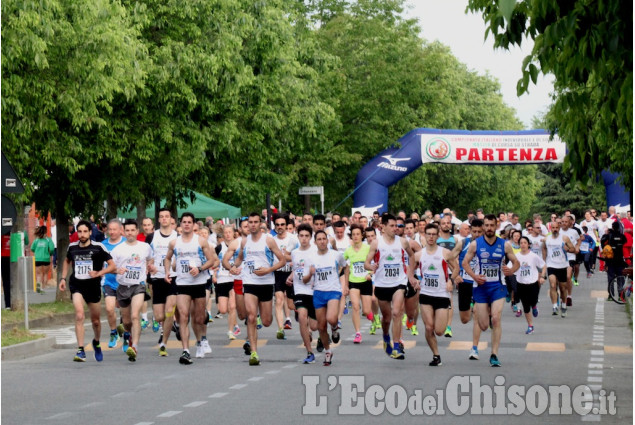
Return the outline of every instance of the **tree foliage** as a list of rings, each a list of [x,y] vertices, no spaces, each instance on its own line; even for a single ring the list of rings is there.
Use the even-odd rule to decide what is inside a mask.
[[[633,2],[613,0],[562,2],[547,0],[499,0],[469,0],[468,10],[482,12],[487,28],[485,36],[492,33],[496,47],[508,48],[522,43],[523,38],[530,38],[535,42],[531,54],[525,58],[522,65],[523,77],[518,83],[519,96],[529,89],[530,82],[535,84],[539,72],[554,75],[554,102],[547,116],[550,130],[557,133],[570,149],[564,164],[575,180],[585,183],[593,180],[605,169],[621,173],[625,182],[632,182],[633,161],[632,88],[633,55],[632,50]]]

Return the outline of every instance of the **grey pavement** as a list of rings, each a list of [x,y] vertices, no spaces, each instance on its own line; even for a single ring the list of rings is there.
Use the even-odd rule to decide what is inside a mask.
[[[364,342],[356,346],[349,340],[353,335],[350,316],[344,316],[341,343],[334,348],[333,364],[329,367],[322,366],[323,354],[317,354],[316,364],[304,365],[299,361],[306,356],[295,322],[286,342],[275,338],[275,326],[260,331],[260,338],[268,340],[258,349],[263,365],[251,368],[241,348],[242,340],[228,343],[226,319],[217,319],[207,329],[213,353],[189,366],[178,365],[179,344],[170,340],[169,357],[162,358],[157,355],[157,335],[148,329],[142,333],[138,362],[130,363],[120,348],[104,352],[103,363],[96,363],[89,351],[87,363],[72,363],[74,348],[61,349],[23,360],[2,362],[2,422],[12,424],[103,424],[134,425],[197,423],[260,424],[293,424],[325,418],[358,424],[394,422],[403,423],[527,423],[565,424],[585,422],[620,424],[633,422],[633,333],[624,307],[603,299],[606,275],[599,273],[590,279],[582,276],[580,286],[574,288],[574,303],[566,318],[551,315],[546,286],[541,291],[540,315],[535,321],[536,333],[525,336],[526,323],[523,317],[515,318],[507,304],[503,316],[503,336],[499,355],[503,368],[491,368],[488,363],[490,348],[482,349],[478,361],[468,361],[472,324],[462,325],[455,312],[452,338],[438,338],[443,367],[428,367],[431,356],[420,322],[420,335],[415,337],[406,332],[406,360],[391,360],[381,349],[381,335],[368,335],[368,321],[362,320]],[[600,408],[600,394],[614,392],[616,413],[603,415],[555,414],[556,403],[540,405],[550,387],[563,385],[572,390],[584,385],[592,391],[581,396],[589,407]],[[477,379],[510,409],[503,414],[479,414]],[[363,380],[363,390],[358,395],[362,414],[350,414],[347,383]],[[419,390],[429,403],[443,393],[442,409],[428,418],[415,403]],[[457,395],[466,397],[468,412],[463,414],[452,398]],[[460,395],[451,384],[471,379],[469,387],[460,387]],[[482,335],[481,342],[490,342],[490,331]],[[521,403],[513,395],[526,390]],[[546,411],[534,411],[532,405],[546,407]],[[107,329],[103,326],[102,339],[105,347]],[[383,392],[393,395],[383,404]],[[88,342],[93,332],[88,330],[86,336]]]

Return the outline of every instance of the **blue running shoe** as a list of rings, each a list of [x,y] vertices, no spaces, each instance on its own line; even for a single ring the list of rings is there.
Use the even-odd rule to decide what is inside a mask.
[[[500,361],[498,360],[497,355],[493,354],[490,357],[490,363],[491,367],[501,367],[502,365]]]
[[[103,359],[103,355],[99,342],[98,342],[93,339],[92,344],[94,351],[94,357],[97,362],[101,362]]]
[[[149,323],[149,321],[144,319],[141,319],[141,326],[142,330],[144,330],[148,327]]]
[[[383,344],[386,354],[390,356],[392,353],[392,347],[390,339],[390,335],[383,335],[383,338],[384,344]]]
[[[311,364],[315,362],[315,356],[313,353],[309,352],[307,356],[303,361],[303,364]]]
[[[118,342],[119,338],[119,336],[116,331],[113,333],[111,332],[109,341],[108,346],[110,348],[115,348]]]
[[[86,360],[85,350],[78,350],[73,359],[76,362],[85,362]]]
[[[154,333],[157,333],[160,329],[160,323],[155,320],[153,320],[153,322],[152,329]]]
[[[123,342],[122,349],[124,353],[126,353],[130,345],[130,333],[126,332],[123,335]]]
[[[349,313],[348,305],[345,304],[344,311],[343,309],[343,314],[346,315]]]

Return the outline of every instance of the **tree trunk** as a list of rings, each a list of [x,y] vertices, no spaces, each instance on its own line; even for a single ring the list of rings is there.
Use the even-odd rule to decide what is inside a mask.
[[[23,283],[22,273],[19,271],[18,262],[11,262],[10,265],[11,286],[10,293],[11,309],[14,311],[23,311],[25,302],[25,291]],[[17,217],[15,225],[13,227],[13,233],[25,233],[25,223],[24,204],[19,202],[16,206],[17,212]],[[24,248],[19,256],[22,257],[24,254]]]
[[[114,218],[117,218],[118,208],[117,202],[113,199],[112,195],[108,195],[107,200],[106,221],[106,222]]]
[[[140,229],[143,220],[146,216],[146,202],[145,197],[138,202],[136,207],[137,209],[137,215],[136,219],[139,226]]]
[[[58,199],[55,206],[57,233],[57,249],[58,261],[56,281],[57,286],[56,291],[56,301],[66,301],[70,300],[70,291],[67,280],[67,290],[62,293],[59,289],[59,282],[62,277],[68,278],[68,276],[62,276],[63,265],[65,261],[69,243],[69,221],[70,217],[66,214],[65,207],[66,199]]]

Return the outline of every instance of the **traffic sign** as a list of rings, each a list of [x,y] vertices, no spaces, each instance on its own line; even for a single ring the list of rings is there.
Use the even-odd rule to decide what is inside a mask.
[[[323,186],[304,186],[306,187],[301,187],[299,190],[299,194],[302,195],[322,195],[323,193]]]
[[[9,162],[5,156],[2,152],[1,159],[1,171],[0,175],[2,180],[1,193],[24,193],[24,188],[20,180]],[[4,209],[4,202],[3,207]]]

